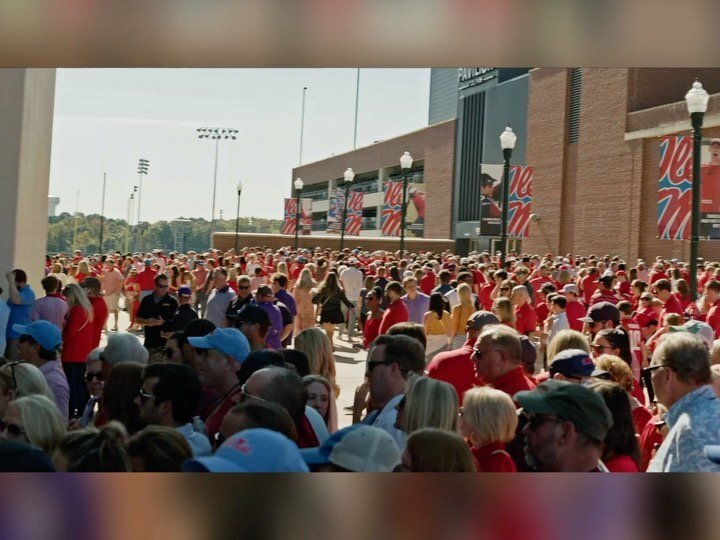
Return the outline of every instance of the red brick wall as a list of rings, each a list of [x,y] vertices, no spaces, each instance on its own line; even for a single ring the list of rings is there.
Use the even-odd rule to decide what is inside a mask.
[[[691,87],[695,79],[699,79],[706,91],[711,94],[720,92],[720,70],[716,68],[630,68],[629,73],[628,100],[628,111],[637,111],[684,100],[684,96]]]

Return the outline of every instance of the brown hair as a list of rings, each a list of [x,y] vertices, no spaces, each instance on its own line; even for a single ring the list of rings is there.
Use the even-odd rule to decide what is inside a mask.
[[[416,472],[477,472],[473,457],[467,444],[461,436],[455,433],[434,428],[423,428],[411,434],[407,439],[406,448],[412,463],[411,471]]]

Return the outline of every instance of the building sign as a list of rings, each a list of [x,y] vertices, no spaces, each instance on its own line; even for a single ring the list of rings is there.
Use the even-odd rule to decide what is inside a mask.
[[[496,68],[490,67],[477,67],[475,68],[458,68],[458,86],[459,90],[463,90],[472,86],[474,86],[490,80],[498,76]]]
[[[669,136],[662,138],[660,149],[660,174],[658,198],[658,236],[662,239],[678,240],[691,238],[692,174],[693,158],[692,138],[688,136]],[[701,239],[720,239],[720,139],[704,140],[701,153],[701,198],[699,235]]]

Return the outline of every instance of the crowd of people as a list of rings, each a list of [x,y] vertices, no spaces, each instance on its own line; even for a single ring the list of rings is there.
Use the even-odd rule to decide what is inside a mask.
[[[510,253],[507,258],[474,252],[464,258],[450,252],[399,254],[382,251],[243,248],[236,252],[113,254],[89,257],[80,252],[47,257],[42,297],[37,296],[22,268],[7,272],[7,303],[0,303],[0,350],[6,352],[0,367],[0,469],[21,471],[384,472],[667,472],[720,471],[720,264],[699,261],[698,299],[690,297],[688,265],[674,259],[630,262],[612,256],[538,256]],[[364,380],[358,380],[346,427],[336,401],[339,395],[335,354],[341,343],[367,354]],[[130,323],[124,332],[118,329],[120,311],[128,312]]]

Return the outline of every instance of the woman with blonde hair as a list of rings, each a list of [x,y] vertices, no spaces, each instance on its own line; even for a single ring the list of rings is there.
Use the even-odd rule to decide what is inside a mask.
[[[409,435],[422,428],[435,428],[453,432],[457,432],[458,404],[458,396],[453,386],[446,382],[426,377],[414,377],[410,382],[408,390],[398,406],[398,411],[396,427],[403,430]]]
[[[63,265],[59,262],[55,262],[52,267],[52,271],[49,275],[57,278],[61,283],[64,288],[67,284],[67,277],[63,270]]]
[[[299,333],[295,340],[295,348],[305,353],[308,359],[310,374],[319,375],[328,379],[333,386],[335,395],[339,396],[339,386],[335,383],[336,373],[336,366],[331,344],[325,332],[319,328],[308,328]]]
[[[514,307],[512,302],[509,298],[503,297],[497,297],[493,303],[492,312],[499,318],[500,323],[512,328],[515,328],[516,318]]]
[[[451,326],[453,338],[453,349],[461,348],[465,340],[466,324],[470,316],[476,311],[473,301],[471,287],[466,283],[461,283],[457,289],[459,303],[452,308],[451,317]]]
[[[335,397],[335,390],[332,383],[326,378],[315,374],[311,374],[303,377],[303,382],[308,393],[307,405],[315,409],[323,418],[330,434],[338,431],[338,419],[336,402]]]
[[[315,309],[312,302],[312,291],[318,284],[313,280],[311,270],[305,266],[301,271],[292,291],[292,295],[295,300],[297,312],[296,318],[295,331],[296,336],[305,329],[313,327],[315,323]]]
[[[463,406],[460,411],[460,432],[467,439],[476,462],[478,472],[516,472],[516,467],[511,457],[505,449],[505,444],[514,439],[518,423],[518,419],[516,409],[511,397],[504,392],[493,388],[485,387],[474,387],[464,393]]]
[[[3,440],[14,440],[31,444],[40,448],[50,455],[55,451],[66,431],[65,424],[61,415],[53,401],[44,395],[30,395],[16,399],[9,404],[2,420],[5,426],[0,436]]]
[[[403,470],[407,472],[477,472],[473,456],[467,444],[460,435],[444,430],[433,428],[424,428],[414,432],[408,437],[405,449],[402,455]]]
[[[77,272],[74,277],[77,284],[82,284],[83,280],[87,277],[91,276],[91,271],[88,262],[85,260],[80,260],[77,266]]]
[[[590,346],[586,337],[581,333],[574,330],[567,329],[559,331],[552,340],[547,345],[546,356],[549,362],[559,353],[565,350],[572,349],[580,349],[590,354]]]
[[[86,367],[86,361],[91,351],[96,347],[95,338],[94,314],[91,302],[82,288],[74,284],[69,284],[63,291],[68,303],[68,313],[66,323],[63,329],[62,365],[67,378],[70,391],[69,412],[71,418],[81,413],[88,400],[87,390],[84,379]]]
[[[43,395],[54,401],[54,397],[42,372],[35,366],[25,361],[19,361],[5,364],[0,367],[0,419],[5,415],[9,403],[18,398],[30,395]]]

